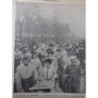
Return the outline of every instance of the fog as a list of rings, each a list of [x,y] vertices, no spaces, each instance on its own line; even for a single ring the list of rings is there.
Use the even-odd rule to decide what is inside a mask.
[[[25,32],[30,32],[34,34],[32,35],[35,35],[37,31],[37,34],[55,35],[60,36],[60,35],[65,36],[72,36],[83,39],[85,38],[85,5],[83,4],[65,4],[48,4],[32,3],[17,3],[16,12],[16,33],[22,32],[27,33]],[[22,27],[20,27],[20,23],[22,24]],[[23,28],[22,29],[22,30],[19,29]],[[20,22],[19,21],[20,19]]]

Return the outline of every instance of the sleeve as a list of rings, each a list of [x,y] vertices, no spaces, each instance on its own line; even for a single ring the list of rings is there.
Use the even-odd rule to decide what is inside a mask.
[[[38,62],[38,63],[41,68],[42,66],[42,62],[41,64],[40,58]]]
[[[39,79],[38,78],[38,74],[35,68],[34,73],[35,80]]]
[[[44,69],[42,68],[40,72],[41,72],[40,75],[40,79],[43,81],[45,81],[44,73]]]
[[[40,75],[39,76],[36,70],[35,72],[35,78],[37,81],[41,80],[39,81],[43,81],[43,75],[41,67],[40,69],[40,73],[39,71]]]
[[[54,68],[52,71],[53,73],[52,81],[53,80],[57,77],[57,74]]]
[[[68,52],[66,50],[66,55],[67,65],[71,65],[70,58],[69,60]]]
[[[15,76],[16,84],[16,88],[18,92],[24,92],[23,87],[22,89],[21,79],[19,71],[19,69],[17,68]]]
[[[56,73],[57,71],[57,61],[58,60],[54,59],[54,67]]]
[[[83,71],[81,67],[82,66],[78,66],[78,73],[81,77],[83,75]]]

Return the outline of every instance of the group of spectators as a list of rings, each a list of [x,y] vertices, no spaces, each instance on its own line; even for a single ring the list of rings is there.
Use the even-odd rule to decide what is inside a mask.
[[[59,86],[59,88],[63,91],[61,92],[70,93],[85,93],[85,41],[83,40],[60,42],[59,42],[52,40],[50,41],[49,39],[46,43],[45,39],[44,41],[37,40],[37,41],[30,40],[29,42],[25,44],[21,42],[15,42],[15,54],[14,67],[15,65],[14,71],[15,75],[14,84],[14,91],[17,92],[36,92],[39,90],[31,90],[32,87],[36,87],[38,88],[42,86],[43,87],[49,86],[50,90],[39,89],[44,92],[56,92]]]

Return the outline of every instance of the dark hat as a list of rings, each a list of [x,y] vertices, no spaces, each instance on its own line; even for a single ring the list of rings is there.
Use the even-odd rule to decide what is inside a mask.
[[[49,58],[47,58],[43,60],[45,62],[43,63],[47,63],[51,64],[53,60]]]
[[[53,50],[49,50],[48,53],[48,54],[52,54],[53,56],[54,52]]]

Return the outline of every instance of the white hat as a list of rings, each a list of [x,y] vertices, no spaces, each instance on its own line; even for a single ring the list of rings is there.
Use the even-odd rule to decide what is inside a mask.
[[[77,58],[75,55],[71,55],[73,56],[70,56],[70,60],[73,60]]]
[[[32,56],[32,54],[30,53],[25,53],[24,57],[27,57],[31,58]]]
[[[71,55],[73,56],[70,56],[70,61],[74,61],[75,59],[75,64],[78,65],[80,65],[80,62],[75,55]]]

